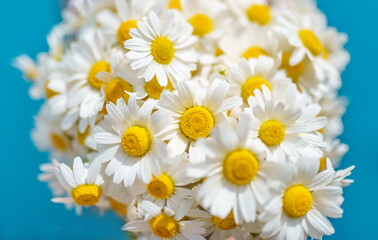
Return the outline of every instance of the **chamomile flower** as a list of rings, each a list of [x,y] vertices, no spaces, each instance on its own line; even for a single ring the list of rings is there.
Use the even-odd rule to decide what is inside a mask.
[[[288,85],[283,85],[277,88],[272,93],[264,84],[261,91],[256,89],[253,95],[248,100],[250,108],[245,109],[251,114],[252,118],[250,129],[252,138],[261,140],[265,147],[268,161],[272,161],[285,163],[287,159],[295,162],[299,156],[301,152],[305,152],[309,155],[320,158],[322,154],[318,148],[327,146],[322,140],[322,136],[316,131],[324,127],[327,122],[325,117],[316,117],[320,110],[320,106],[316,104],[306,104],[305,96],[300,94],[293,83]]]
[[[327,142],[327,146],[324,150],[324,154],[320,160],[320,164],[319,171],[324,170],[326,167],[326,159],[330,159],[333,167],[338,167],[340,163],[342,157],[347,153],[349,149],[348,145],[341,143],[339,139],[336,139],[332,140],[328,140]]]
[[[265,207],[265,211],[260,215],[260,219],[267,222],[262,231],[262,238],[270,238],[279,240],[284,239],[292,239],[305,240],[309,236],[316,239],[320,239],[325,235],[330,235],[335,232],[327,217],[340,218],[343,212],[341,208],[333,201],[343,194],[341,187],[333,186],[329,186],[333,180],[336,172],[332,169],[328,169],[317,174],[319,163],[318,159],[314,159],[300,158],[295,165],[290,164],[282,168],[284,175],[282,175],[282,187],[275,193],[270,201]]]
[[[198,90],[194,92],[187,82],[182,81],[177,84],[177,89],[172,93],[167,91],[163,92],[159,102],[158,107],[165,110],[173,120],[169,127],[170,131],[173,131],[172,138],[167,146],[172,149],[175,153],[182,153],[189,146],[189,160],[192,162],[200,162],[204,160],[204,153],[197,148],[197,140],[200,138],[205,138],[209,136],[213,128],[226,120],[225,112],[241,105],[241,99],[237,97],[226,98],[229,87],[229,84],[224,81],[215,79],[206,92]]]
[[[112,11],[111,9],[106,9],[99,13],[96,17],[97,21],[101,24],[104,35],[110,39],[111,43],[120,45],[123,48],[125,41],[131,39],[131,36],[129,32],[131,28],[138,28],[137,23],[139,21],[145,16],[147,16],[150,11],[154,11],[155,13],[159,14],[164,6],[164,2],[160,1],[150,0],[114,0],[116,11]]]
[[[185,216],[191,208],[193,204],[193,200],[184,200],[180,206],[174,209],[167,208],[167,207],[162,210],[157,206],[151,202],[147,201],[143,201],[141,204],[141,208],[146,212],[145,219],[141,221],[133,221],[126,224],[122,227],[122,230],[133,232],[148,232],[149,236],[148,239],[155,240],[163,239],[184,240],[198,239],[199,240],[206,240],[202,235],[205,234],[205,229],[203,228],[204,222],[196,220],[185,220]]]
[[[83,206],[89,207],[98,204],[105,204],[101,200],[103,190],[102,185],[104,181],[100,174],[101,162],[93,162],[90,164],[83,164],[83,163],[80,157],[76,157],[74,160],[72,169],[64,164],[60,164],[59,168],[55,168],[55,174],[59,182],[65,190],[69,193],[70,197],[58,198],[53,198],[52,201],[58,203],[74,203],[80,208]]]
[[[166,126],[169,125],[169,118],[167,119],[161,111],[153,111],[157,101],[151,99],[147,100],[141,107],[138,106],[134,95],[132,95],[126,104],[123,98],[118,99],[117,105],[110,103],[106,105],[107,114],[102,122],[95,127],[93,135],[93,140],[97,145],[98,154],[96,156],[95,161],[108,162],[105,172],[107,176],[113,176],[114,183],[119,184],[123,181],[126,187],[133,185],[136,177],[146,184],[152,180],[152,175],[156,173],[158,162],[164,155],[166,146],[164,142],[167,133]]]
[[[345,112],[347,101],[344,97],[339,97],[334,93],[329,93],[319,100],[319,105],[321,106],[321,110],[319,114],[321,116],[327,117],[328,123],[321,131],[327,139],[333,139],[340,135],[343,131],[343,125],[341,117]]]
[[[127,40],[124,45],[126,49],[130,50],[125,56],[131,60],[131,68],[137,71],[138,77],[144,79],[148,83],[155,75],[160,85],[164,87],[168,85],[168,79],[171,81],[180,81],[190,79],[190,71],[195,71],[197,58],[194,49],[190,47],[196,42],[196,38],[192,34],[192,27],[182,19],[177,20],[174,13],[169,10],[161,21],[156,14],[151,11],[148,17],[137,23],[138,29],[134,28],[130,30],[131,39]]]
[[[333,28],[327,28],[323,34],[321,40],[323,44],[324,50],[322,57],[332,64],[334,66],[340,71],[343,71],[350,60],[350,54],[344,49],[344,45],[347,43],[348,39],[347,35],[345,33],[341,33],[337,32],[337,30]]]
[[[229,94],[231,96],[239,96],[243,98],[244,105],[246,105],[249,97],[254,95],[254,91],[258,89],[262,90],[262,85],[264,85],[269,89],[275,88],[277,84],[286,83],[292,82],[286,76],[285,72],[281,70],[278,70],[278,67],[273,58],[262,56],[258,58],[251,58],[247,61],[244,57],[239,60],[239,66],[234,68],[229,71],[228,78],[231,84]]]
[[[279,165],[265,160],[264,146],[260,142],[251,140],[250,132],[246,131],[250,123],[250,119],[247,115],[243,115],[238,122],[236,129],[225,123],[218,128],[214,130],[212,137],[200,142],[201,149],[206,150],[206,162],[195,164],[188,169],[187,175],[191,177],[202,178],[206,178],[196,190],[197,197],[202,207],[206,209],[212,214],[222,219],[226,218],[232,209],[234,218],[236,223],[240,224],[244,222],[252,222],[256,220],[257,212],[262,204],[270,197],[270,183],[268,179],[272,180],[280,174]]]

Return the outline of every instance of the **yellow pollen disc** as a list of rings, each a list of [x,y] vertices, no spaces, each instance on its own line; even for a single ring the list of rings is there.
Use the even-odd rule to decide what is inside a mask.
[[[300,31],[299,32],[299,36],[304,46],[315,56],[319,55],[323,50],[323,47],[321,42],[314,33],[310,30],[302,30]]]
[[[310,191],[305,186],[301,185],[294,185],[286,190],[283,196],[283,209],[286,214],[290,217],[296,218],[304,216],[307,212],[311,210],[312,205],[313,201],[313,197]]]
[[[252,5],[251,7],[246,10],[246,12],[248,19],[252,22],[256,22],[261,25],[264,25],[270,22],[271,18],[270,10],[269,6],[265,5]]]
[[[187,21],[192,25],[193,29],[193,33],[194,35],[203,36],[212,32],[213,28],[213,23],[212,21],[207,15],[203,14],[197,14]]]
[[[88,206],[95,205],[100,199],[102,195],[102,189],[101,187],[94,184],[83,184],[78,186],[71,191],[71,195],[75,203],[81,206]]]
[[[91,86],[96,89],[100,90],[103,85],[105,85],[105,82],[102,81],[96,77],[97,74],[102,71],[111,73],[111,67],[109,63],[105,61],[99,61],[94,64],[89,71],[88,76],[88,81]]]
[[[173,89],[173,86],[170,80],[168,78],[168,82],[167,86],[164,87],[160,86],[159,81],[158,83],[157,79],[155,75],[154,78],[150,81],[145,83],[145,90],[149,97],[155,99],[160,99],[161,94],[163,91],[163,90],[167,89],[170,91],[174,90]]]
[[[185,111],[180,120],[180,126],[182,131],[185,135],[193,140],[196,140],[201,137],[208,137],[214,125],[214,119],[212,114],[206,108],[202,107],[193,107]]]
[[[149,221],[150,225],[150,227],[154,235],[162,239],[170,239],[177,234],[179,230],[179,226],[178,223],[174,218],[163,213],[162,213],[157,216],[153,218]]]
[[[245,150],[241,149],[242,150],[235,150],[229,154],[224,160],[223,165],[223,171],[226,178],[231,182],[238,185],[242,185],[250,183],[257,174],[259,166],[259,163],[255,156],[249,150]]]
[[[319,164],[319,168],[318,173],[326,169],[326,161],[327,157],[322,157],[321,159],[320,157]]]
[[[49,81],[48,79],[45,83],[45,88],[46,96],[48,99],[53,97],[59,94],[59,93],[52,90],[48,87],[49,83]]]
[[[260,56],[269,56],[269,55],[263,48],[256,46],[252,46],[254,47],[251,47],[244,52],[242,56],[243,57],[248,60],[250,58],[258,58]]]
[[[117,37],[119,44],[123,47],[125,41],[130,39],[133,37],[131,37],[129,32],[131,28],[138,28],[136,20],[128,20],[124,22],[123,22],[120,26],[117,31]]]
[[[225,231],[233,229],[237,227],[233,214],[233,212],[229,212],[231,213],[224,219],[222,219],[218,217],[214,216],[212,217],[212,221],[217,228]]]
[[[291,78],[295,84],[295,82],[297,82],[299,77],[303,74],[305,67],[304,61],[299,62],[297,65],[293,66],[292,67],[289,63],[291,57],[291,53],[285,52],[287,53],[283,53],[282,60],[282,62],[280,68],[285,70],[287,74],[287,76]]]
[[[181,5],[181,4],[180,0],[171,0],[168,7],[169,9],[173,9],[182,10]]]
[[[132,86],[121,78],[116,78],[106,84],[104,91],[106,100],[109,104],[111,102],[115,104],[116,104],[119,98],[123,98],[126,104],[128,102],[129,96],[125,91],[130,92],[132,92]]]
[[[150,183],[146,185],[146,187],[148,191],[154,198],[159,199],[165,199],[169,198],[173,194],[175,187],[174,183],[170,176],[167,175],[163,173],[159,178],[153,176],[153,178],[150,182]]]
[[[109,200],[110,207],[117,213],[121,216],[125,216],[127,212],[127,207],[126,205],[122,203],[117,201],[114,199],[110,197],[109,196],[108,202]]]
[[[84,143],[90,132],[89,129],[89,127],[87,127],[85,131],[82,134],[78,129],[77,132],[77,139],[79,143],[79,144],[84,145]]]
[[[164,37],[157,37],[152,43],[151,47],[152,57],[153,55],[155,61],[161,64],[168,64],[172,61],[175,52],[173,43],[168,38]]]
[[[285,136],[285,127],[279,122],[275,120],[268,120],[263,123],[260,127],[259,132],[259,137],[266,145],[271,146],[275,146],[281,143],[283,140]]]
[[[221,50],[223,49],[217,48],[215,52],[215,56],[218,57],[224,54],[225,53]]]
[[[124,151],[130,155],[135,156],[141,156],[148,152],[150,150],[152,142],[152,137],[148,129],[142,127],[136,126],[135,126],[128,128],[124,133],[121,142]]]
[[[327,48],[324,48],[323,54],[322,57],[326,60],[328,60],[329,56],[329,52]]]
[[[241,93],[244,100],[246,103],[250,96],[254,96],[254,91],[257,89],[262,90],[262,85],[263,85],[267,86],[270,91],[271,89],[271,87],[268,81],[263,78],[256,76],[248,79],[247,80],[242,86],[242,91]]]
[[[62,152],[66,150],[67,148],[67,144],[65,138],[55,133],[51,133],[50,135],[50,139],[52,143],[52,144],[55,148],[56,149]]]

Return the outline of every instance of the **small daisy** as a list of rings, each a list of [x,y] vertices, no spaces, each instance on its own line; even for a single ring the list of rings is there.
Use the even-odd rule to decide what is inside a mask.
[[[277,84],[282,83],[290,83],[291,81],[286,76],[285,72],[277,69],[278,67],[273,58],[263,56],[258,57],[260,58],[251,58],[247,61],[244,57],[239,60],[239,66],[230,70],[229,74],[227,75],[229,80],[231,84],[229,94],[231,96],[239,96],[243,98],[245,107],[249,97],[254,95],[254,91],[257,89],[262,90],[262,85],[264,85],[270,90],[276,87]]]
[[[104,163],[109,162],[104,172],[108,176],[113,176],[114,183],[118,184],[123,181],[125,187],[132,186],[137,176],[145,185],[152,180],[152,174],[155,174],[157,170],[157,162],[164,156],[166,146],[164,142],[166,135],[166,127],[170,122],[161,111],[154,111],[156,101],[151,99],[147,100],[140,108],[137,104],[135,96],[131,95],[127,105],[123,98],[118,99],[117,105],[110,103],[106,105],[107,114],[102,122],[94,128],[93,140],[97,145],[98,154],[95,159]]]
[[[264,84],[261,91],[256,89],[254,95],[247,99],[250,107],[245,110],[251,114],[252,120],[250,127],[252,138],[261,140],[265,147],[268,161],[272,161],[285,163],[287,158],[295,162],[301,152],[309,154],[313,157],[321,157],[322,153],[318,148],[327,146],[320,135],[317,131],[325,126],[327,122],[325,117],[316,117],[320,111],[320,106],[316,104],[306,104],[306,95],[301,95],[294,84],[288,84],[275,88],[272,93]]]
[[[105,204],[101,200],[103,190],[102,185],[104,181],[100,174],[101,162],[93,162],[90,164],[83,164],[83,163],[80,157],[76,157],[74,160],[72,169],[66,165],[62,164],[57,168],[55,170],[55,174],[59,182],[65,190],[69,193],[70,197],[58,198],[53,198],[52,201],[58,203],[75,203],[80,210],[82,206],[90,207],[89,206],[97,205],[97,204],[101,205]]]
[[[105,36],[110,38],[111,43],[120,45],[123,48],[125,41],[131,39],[131,36],[129,32],[131,28],[138,28],[137,23],[138,21],[142,20],[143,17],[147,16],[150,11],[153,11],[159,15],[164,7],[164,2],[161,0],[157,1],[153,0],[115,0],[115,12],[110,9],[106,9],[99,13],[96,17],[98,22],[101,26],[103,32]]]
[[[133,221],[126,224],[122,227],[122,230],[133,232],[148,232],[150,236],[146,239],[157,240],[163,239],[184,240],[190,240],[194,239],[203,240],[207,240],[201,235],[205,234],[205,229],[203,228],[204,222],[196,220],[185,220],[185,216],[191,208],[193,204],[193,200],[184,200],[178,208],[174,209],[167,208],[161,209],[150,201],[144,201],[141,203],[141,207],[146,213],[145,219],[141,221]]]
[[[249,115],[243,115],[240,119],[235,130],[229,125],[225,123],[214,131],[212,137],[200,142],[201,149],[206,152],[207,157],[206,162],[196,164],[189,168],[187,174],[188,176],[198,178],[206,178],[202,184],[196,189],[197,197],[202,207],[206,209],[212,214],[222,219],[226,218],[232,209],[235,221],[238,225],[244,222],[252,222],[256,220],[257,212],[262,204],[270,198],[270,191],[269,180],[279,176],[280,172],[279,165],[271,162],[265,161],[264,147],[260,142],[252,140],[247,130],[250,123]]]
[[[330,159],[332,164],[332,166],[337,167],[340,165],[341,158],[347,153],[349,149],[348,145],[341,143],[339,139],[334,139],[333,141],[329,140],[325,142],[327,142],[327,146],[324,150],[323,149],[324,153],[321,159],[320,157],[320,162],[319,171],[325,170],[326,166],[326,159]]]
[[[195,50],[190,47],[196,42],[196,38],[192,34],[192,27],[183,20],[176,20],[174,12],[168,11],[165,16],[164,20],[160,20],[154,12],[150,12],[148,18],[146,17],[141,21],[137,23],[138,29],[135,28],[130,30],[130,35],[133,37],[125,42],[125,48],[131,50],[125,56],[131,60],[131,68],[137,71],[139,78],[144,78],[147,83],[155,76],[160,85],[164,87],[168,85],[168,78],[172,81],[180,81],[190,79],[190,71],[196,70],[196,64],[197,59]]]
[[[341,118],[345,112],[348,101],[342,97],[337,97],[336,93],[329,93],[319,100],[319,105],[321,106],[321,110],[319,114],[321,116],[327,117],[328,123],[321,131],[327,139],[333,139],[339,136],[343,131],[343,124]]]
[[[300,158],[295,165],[291,164],[282,167],[283,174],[282,177],[282,186],[279,191],[275,192],[271,201],[265,206],[265,210],[260,216],[260,220],[267,222],[262,231],[262,237],[265,238],[281,240],[282,239],[292,239],[305,240],[309,236],[316,239],[320,239],[324,235],[330,235],[334,233],[333,227],[327,217],[338,218],[342,216],[343,210],[335,203],[335,199],[341,196],[343,188],[335,186],[329,186],[334,178],[336,172],[332,169],[328,169],[323,171],[318,174],[319,163],[318,159],[312,159]]]
[[[197,139],[208,137],[213,128],[217,126],[224,121],[226,121],[226,112],[242,104],[241,99],[237,97],[227,98],[226,96],[230,85],[224,81],[215,79],[207,91],[193,91],[188,83],[183,81],[177,84],[177,90],[172,93],[167,91],[162,94],[159,102],[158,107],[165,110],[173,120],[169,127],[170,131],[174,132],[168,146],[177,153],[182,153],[189,145],[189,160],[192,162],[199,162],[204,160],[204,153],[197,148]]]

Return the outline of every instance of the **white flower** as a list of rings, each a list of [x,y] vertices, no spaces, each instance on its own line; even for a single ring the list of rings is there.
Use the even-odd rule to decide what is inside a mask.
[[[197,90],[193,91],[187,82],[179,82],[176,89],[173,93],[166,91],[161,96],[158,107],[165,110],[173,119],[172,123],[168,126],[169,130],[173,132],[171,136],[172,138],[167,145],[176,152],[181,153],[189,146],[189,160],[192,162],[200,162],[204,160],[204,153],[197,148],[197,139],[209,136],[213,128],[217,126],[227,119],[225,113],[233,108],[241,105],[241,99],[237,97],[226,98],[229,87],[228,83],[216,79],[206,91]]]
[[[154,12],[150,12],[148,18],[146,17],[141,21],[137,23],[138,29],[131,29],[129,34],[133,37],[125,42],[125,48],[131,50],[125,56],[132,61],[130,65],[132,69],[137,71],[139,78],[144,78],[146,82],[150,81],[155,75],[157,80],[161,86],[167,86],[168,80],[173,81],[179,81],[188,80],[190,76],[190,71],[194,71],[196,67],[195,63],[197,58],[194,49],[190,46],[195,43],[196,39],[192,34],[192,27],[183,20],[179,20],[175,19],[175,15],[172,11],[168,11],[164,17],[164,20],[160,20]]]
[[[193,200],[184,200],[178,208],[174,209],[167,208],[167,207],[162,210],[157,206],[151,202],[147,201],[143,201],[141,204],[141,208],[145,211],[146,215],[145,219],[141,221],[135,221],[125,224],[121,229],[125,231],[138,232],[149,232],[149,236],[148,239],[155,240],[165,239],[180,240],[193,240],[191,239],[206,240],[202,235],[205,234],[205,229],[203,228],[204,222],[196,220],[183,220],[187,213],[191,208],[193,204]]]
[[[157,172],[157,164],[165,154],[165,142],[166,127],[169,123],[169,119],[165,118],[163,113],[159,111],[152,113],[155,107],[156,101],[151,99],[147,100],[141,107],[138,106],[134,94],[129,99],[127,106],[122,97],[117,101],[117,105],[110,103],[106,105],[107,114],[102,122],[94,129],[93,140],[97,145],[98,154],[95,159],[103,162],[109,162],[105,170],[105,174],[109,176],[113,175],[113,181],[118,184],[123,181],[125,186],[132,186],[137,176],[144,183],[150,182],[152,178],[152,174]]]
[[[264,147],[261,143],[252,140],[247,129],[250,123],[250,119],[247,115],[243,115],[240,119],[235,131],[227,124],[222,125],[214,131],[212,137],[200,142],[201,149],[206,152],[207,157],[206,162],[195,164],[188,169],[188,176],[193,177],[207,177],[196,191],[200,204],[212,214],[223,219],[225,219],[232,209],[236,223],[251,222],[255,221],[258,208],[270,198],[270,188],[269,184],[272,179],[279,176],[280,171],[278,165],[271,162],[265,161]]]
[[[295,165],[291,164],[282,167],[282,187],[273,196],[269,203],[265,206],[265,210],[260,216],[260,220],[267,222],[262,231],[262,238],[271,238],[279,240],[284,239],[290,239],[305,240],[309,236],[316,239],[320,239],[324,235],[330,235],[335,232],[327,217],[340,218],[343,211],[335,201],[342,193],[341,187],[330,185],[334,178],[336,172],[332,169],[328,169],[317,174],[319,166],[319,159],[314,159],[300,158]]]
[[[325,117],[316,117],[320,111],[320,106],[316,104],[306,104],[308,101],[305,95],[301,95],[294,84],[277,86],[272,93],[264,84],[261,91],[257,89],[254,94],[248,100],[250,108],[245,109],[252,115],[252,121],[250,126],[252,138],[261,140],[265,147],[268,161],[272,161],[285,163],[287,159],[295,162],[299,156],[301,152],[306,153],[306,156],[321,157],[322,153],[318,148],[327,146],[323,141],[321,134],[316,131],[324,127],[327,122]]]

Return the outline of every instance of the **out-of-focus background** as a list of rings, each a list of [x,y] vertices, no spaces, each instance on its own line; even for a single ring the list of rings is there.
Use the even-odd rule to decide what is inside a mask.
[[[30,139],[30,132],[33,126],[33,116],[37,113],[41,102],[31,100],[28,95],[29,84],[21,79],[21,72],[11,67],[12,59],[22,53],[34,56],[39,52],[47,50],[46,36],[53,25],[60,21],[60,5],[58,0],[39,0],[35,1],[21,0],[0,0],[0,87],[0,100],[2,104],[0,118],[0,164],[1,168],[0,173],[0,239],[9,240],[27,239],[31,240],[56,239],[127,239],[120,229],[122,222],[115,214],[106,213],[101,217],[98,212],[86,211],[81,217],[77,217],[73,211],[67,211],[63,205],[51,203],[51,194],[45,183],[38,182],[39,164],[47,161],[47,155],[37,151]],[[336,231],[335,235],[323,239],[341,240],[352,239],[375,239],[378,222],[378,146],[378,112],[377,108],[378,68],[378,49],[376,44],[378,35],[378,1],[374,0],[347,1],[343,0],[318,0],[318,6],[327,15],[330,25],[349,35],[349,43],[345,46],[351,52],[352,60],[343,75],[343,86],[339,93],[351,100],[344,118],[345,131],[341,138],[342,142],[350,144],[350,150],[343,160],[341,168],[356,164],[352,177],[356,180],[354,184],[345,190],[344,218],[332,221]]]

